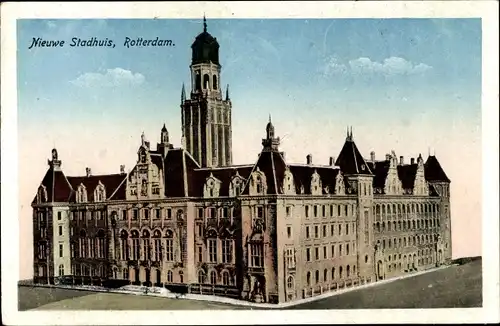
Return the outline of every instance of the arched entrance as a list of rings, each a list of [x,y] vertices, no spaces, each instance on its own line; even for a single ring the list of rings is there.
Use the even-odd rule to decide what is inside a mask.
[[[146,268],[145,271],[145,284],[143,285],[147,286],[151,286],[151,272],[149,268]]]
[[[134,270],[134,277],[136,285],[140,285],[140,271],[138,267],[137,266]]]

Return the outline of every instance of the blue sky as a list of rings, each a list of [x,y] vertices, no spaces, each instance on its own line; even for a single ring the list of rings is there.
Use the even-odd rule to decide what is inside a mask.
[[[266,118],[269,112],[280,119],[291,114],[306,120],[318,115],[333,116],[343,124],[361,125],[392,116],[403,122],[412,120],[423,114],[441,123],[449,122],[450,114],[479,124],[481,87],[481,20],[477,19],[270,19],[263,20],[244,19],[208,20],[208,31],[217,38],[221,46],[222,84],[229,84],[234,106],[234,119],[246,119],[256,116]],[[82,122],[94,120],[96,116],[122,123],[134,123],[139,119],[172,121],[169,129],[179,129],[180,113],[179,105],[181,82],[189,83],[190,44],[202,29],[202,20],[24,20],[18,21],[18,49],[19,125],[38,123],[41,119],[60,122],[78,119]],[[27,50],[33,37],[70,42],[72,37],[87,38],[114,39],[116,48],[42,48]],[[105,86],[99,78],[92,87],[80,87],[70,82],[87,73],[106,74],[107,70],[116,68],[130,71],[132,78],[116,87]],[[126,48],[122,46],[125,36],[172,39],[176,47],[156,48]],[[141,79],[133,83],[133,75]]]

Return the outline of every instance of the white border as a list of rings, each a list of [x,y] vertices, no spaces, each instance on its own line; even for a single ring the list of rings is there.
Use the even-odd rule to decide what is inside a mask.
[[[1,149],[4,160],[1,166],[2,188],[1,194],[2,287],[2,321],[7,324],[57,325],[63,324],[218,324],[295,323],[299,324],[316,323],[401,323],[408,322],[431,323],[499,322],[499,252],[498,129],[498,68],[498,3],[494,1],[432,1],[316,2],[282,2],[219,2],[149,3],[145,2],[107,3],[2,3],[1,8],[1,106],[2,110]],[[340,310],[284,311],[168,311],[146,312],[136,311],[102,312],[94,311],[76,312],[17,312],[17,283],[19,264],[18,184],[16,66],[16,18],[199,18],[203,13],[212,18],[393,18],[397,17],[438,18],[481,17],[483,22],[482,127],[483,155],[482,159],[483,177],[483,308],[458,309]]]

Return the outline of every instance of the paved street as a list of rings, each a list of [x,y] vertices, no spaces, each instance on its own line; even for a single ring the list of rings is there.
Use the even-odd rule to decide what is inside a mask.
[[[482,292],[481,259],[464,265],[454,266],[441,270],[369,288],[361,289],[316,301],[295,306],[287,309],[348,309],[379,308],[440,308],[463,307],[480,307],[482,303]],[[236,306],[212,302],[132,295],[49,288],[35,288],[19,286],[19,310],[35,309],[40,310],[179,310],[252,309],[244,306]]]

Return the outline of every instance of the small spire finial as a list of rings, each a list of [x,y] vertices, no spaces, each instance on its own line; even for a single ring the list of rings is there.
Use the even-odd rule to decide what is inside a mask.
[[[269,112],[269,123],[271,123],[271,114]]]
[[[203,22],[204,32],[207,32],[207,26],[205,13],[204,12]]]
[[[352,129],[352,125],[350,128],[350,137],[352,141],[353,136]]]

